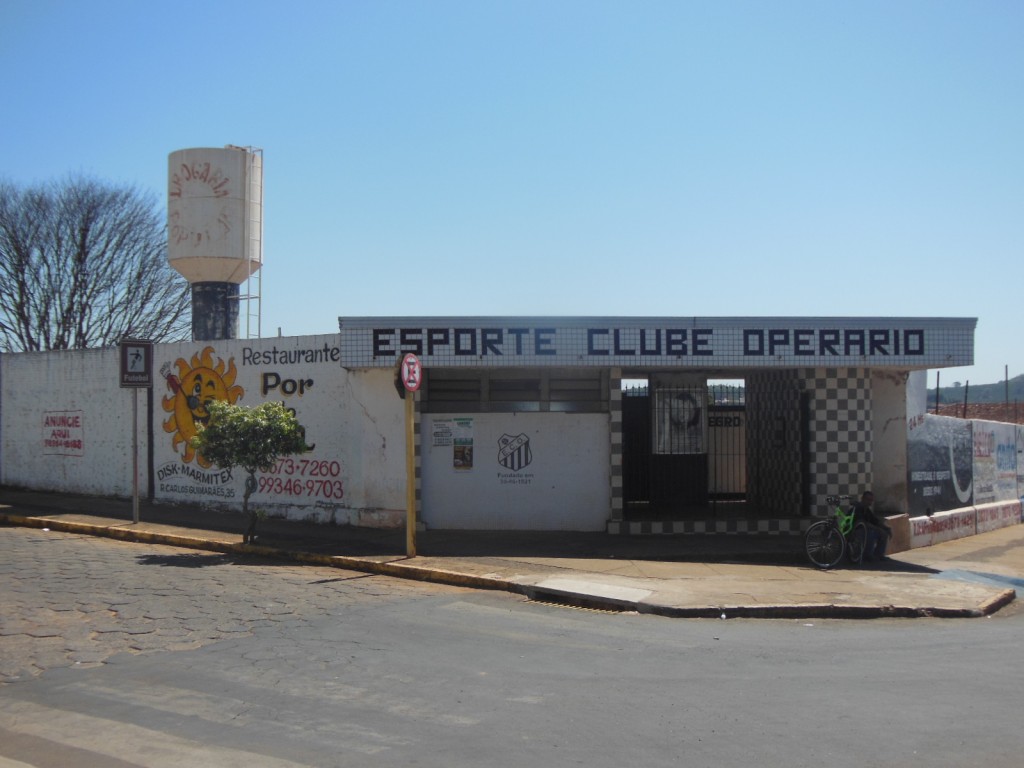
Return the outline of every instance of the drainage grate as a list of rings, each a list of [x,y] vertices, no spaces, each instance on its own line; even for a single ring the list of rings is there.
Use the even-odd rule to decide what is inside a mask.
[[[578,596],[543,594],[543,596],[528,597],[529,601],[537,604],[605,614],[625,614],[629,613],[638,614],[633,606],[610,604],[604,601],[590,600]]]

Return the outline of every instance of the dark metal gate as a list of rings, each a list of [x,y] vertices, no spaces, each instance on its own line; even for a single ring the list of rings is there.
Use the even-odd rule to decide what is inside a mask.
[[[725,393],[714,388],[697,387],[662,389],[651,392],[646,386],[623,391],[623,492],[627,519],[671,520],[704,516],[716,503],[743,501],[746,493],[745,411],[740,387]]]

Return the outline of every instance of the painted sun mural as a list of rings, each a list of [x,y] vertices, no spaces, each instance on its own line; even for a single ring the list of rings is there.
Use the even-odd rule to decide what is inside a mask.
[[[210,417],[206,405],[215,400],[234,404],[244,395],[243,388],[234,384],[237,374],[233,358],[229,358],[227,365],[219,356],[214,364],[214,349],[206,346],[201,352],[193,355],[190,361],[180,358],[174,364],[177,369],[177,376],[170,372],[170,364],[163,366],[161,370],[171,394],[161,399],[163,409],[172,415],[163,423],[164,432],[173,434],[172,444],[176,452],[180,450],[183,461],[191,462],[194,458],[201,467],[208,467],[212,464],[198,454],[190,444],[191,438],[195,436],[199,425],[205,424]]]

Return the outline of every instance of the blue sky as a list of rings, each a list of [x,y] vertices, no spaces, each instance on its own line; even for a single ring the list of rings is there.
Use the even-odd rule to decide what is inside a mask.
[[[942,371],[942,382],[990,383],[1024,373],[1021,318],[1024,236],[1024,2],[601,2],[597,0],[284,2],[3,0],[0,4],[0,175],[23,184],[81,174],[138,185],[166,203],[167,155],[176,149],[230,144],[263,148],[265,168],[263,335],[335,333],[338,315],[815,316],[977,316],[975,366]]]

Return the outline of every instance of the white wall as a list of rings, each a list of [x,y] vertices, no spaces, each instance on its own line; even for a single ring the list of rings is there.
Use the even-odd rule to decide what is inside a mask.
[[[982,504],[1017,500],[1021,495],[1017,488],[1018,436],[1018,429],[1017,425],[989,421],[972,420],[972,429],[974,448],[973,470],[974,484],[974,504]]]
[[[906,386],[907,408],[907,418],[911,420],[925,414],[928,409],[928,395],[927,370],[916,370],[909,372]]]
[[[103,350],[10,354],[0,356],[3,392],[0,416],[0,482],[9,485],[45,490],[130,496],[132,491],[132,426],[133,390],[118,387],[119,356],[117,348]],[[139,392],[139,452],[145,462],[146,396]]]
[[[906,374],[898,371],[874,371],[872,376],[872,488],[880,507],[888,514],[907,512],[907,403],[908,399],[905,387]]]
[[[154,351],[155,384],[152,393],[154,499],[238,510],[245,481],[241,470],[227,472],[205,465],[186,445],[196,428],[187,398],[198,382],[200,394],[252,406],[272,399],[294,410],[314,450],[281,463],[277,472],[260,473],[252,504],[272,515],[374,526],[397,526],[404,522],[405,486],[403,407],[393,387],[391,370],[347,371],[340,366],[337,334],[316,336],[156,345]],[[134,390],[119,387],[119,351],[115,349],[1,355],[0,483],[42,490],[127,497],[132,493],[131,431]],[[138,389],[140,488],[144,495],[148,488],[147,392]]]
[[[1017,492],[1020,499],[1024,504],[1024,425],[1017,425],[1016,430],[1017,462]]]
[[[428,528],[531,530],[603,530],[610,515],[609,422],[607,414],[527,413],[485,413],[481,414],[423,414],[421,425],[421,518]],[[502,438],[528,442],[530,464],[519,467],[502,465]]]
[[[249,502],[271,515],[360,525],[396,526],[404,520],[405,463],[402,403],[391,384],[392,372],[384,370],[350,372],[340,367],[337,335],[316,336],[187,343],[159,346],[155,351],[155,367],[160,374],[156,410],[155,448],[156,499],[167,501],[189,501],[220,506],[237,506],[245,487],[242,469],[229,474],[204,466],[180,437],[194,432],[186,398],[198,378],[220,398],[250,406],[277,400],[293,411],[306,430],[306,440],[313,450],[281,461],[275,471],[257,474],[258,488]]]

